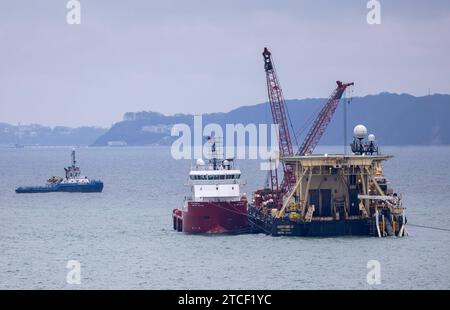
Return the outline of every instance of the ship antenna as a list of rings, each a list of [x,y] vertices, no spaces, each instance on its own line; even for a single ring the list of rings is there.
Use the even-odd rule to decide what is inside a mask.
[[[76,165],[75,151],[75,147],[74,149],[73,147],[71,155],[72,161],[72,166],[75,167]]]
[[[213,170],[217,170],[217,165],[216,148],[216,143],[214,140],[211,148],[213,163]]]
[[[209,153],[209,163],[213,165],[213,170],[218,170],[219,163],[219,156],[223,156],[219,154],[220,150],[220,142],[216,137],[208,136],[206,138],[209,143],[211,143],[211,145],[208,155]]]

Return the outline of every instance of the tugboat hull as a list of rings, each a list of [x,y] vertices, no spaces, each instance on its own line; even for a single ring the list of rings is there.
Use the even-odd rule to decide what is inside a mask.
[[[241,200],[243,201],[225,202],[188,202],[186,211],[175,209],[173,212],[174,229],[181,232],[192,234],[235,234],[249,232],[249,225],[247,213],[247,201]]]
[[[96,192],[102,192],[103,188],[103,183],[100,181],[93,181],[83,184],[58,184],[47,186],[25,187],[20,187],[15,190],[16,193],[39,193],[60,192],[81,192],[85,193]]]

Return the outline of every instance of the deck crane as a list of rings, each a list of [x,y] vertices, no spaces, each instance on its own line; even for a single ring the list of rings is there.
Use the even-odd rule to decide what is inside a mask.
[[[272,114],[274,124],[278,126],[279,157],[282,158],[295,155],[294,154],[287,120],[285,102],[282,90],[275,70],[270,51],[265,47],[263,53],[267,85],[268,96]],[[283,168],[284,176],[280,189],[278,185],[278,179],[276,171],[271,171],[270,176],[271,180],[272,190],[277,191],[281,190],[281,194],[287,193],[295,184],[295,177],[293,173],[293,167],[283,162]]]
[[[270,182],[272,191],[277,194],[276,200],[278,204],[282,203],[282,197],[289,192],[295,187],[296,181],[294,173],[294,167],[282,160],[283,158],[290,157],[294,155],[289,129],[286,110],[286,106],[281,87],[275,70],[270,51],[265,47],[263,53],[266,75],[268,96],[274,124],[278,126],[279,153],[283,166],[284,177],[279,188],[278,177],[276,169],[270,171]],[[337,87],[334,91],[317,116],[308,132],[304,141],[296,154],[302,156],[311,154],[319,142],[332,118],[343,95],[347,87],[355,85],[352,83],[344,83],[337,80]]]
[[[315,148],[319,142],[331,120],[344,93],[347,87],[355,85],[352,83],[344,83],[340,81],[337,81],[337,87],[319,113],[313,124],[307,134],[304,141],[296,154],[296,155],[303,156],[312,154]]]

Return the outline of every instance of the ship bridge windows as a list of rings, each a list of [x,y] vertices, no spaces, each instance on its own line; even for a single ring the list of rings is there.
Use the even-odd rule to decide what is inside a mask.
[[[238,174],[233,174],[229,175],[226,175],[226,178],[229,179],[240,179],[240,176],[242,175]]]
[[[241,175],[239,174],[219,174],[215,175],[191,175],[190,178],[192,180],[236,180],[240,179]]]

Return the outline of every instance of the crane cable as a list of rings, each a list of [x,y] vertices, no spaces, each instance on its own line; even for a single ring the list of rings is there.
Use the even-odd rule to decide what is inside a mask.
[[[291,128],[295,143],[298,147],[298,142],[293,125],[291,119],[288,107],[286,101],[284,97],[284,92],[283,94],[282,90],[281,86],[280,86],[281,98],[283,101],[287,116],[289,124]],[[276,67],[276,65],[274,59],[271,59],[272,63],[272,69],[275,75],[277,80],[278,80],[278,84],[281,85],[281,84],[278,78],[278,75],[275,69]],[[288,141],[291,142],[292,144],[292,141]]]
[[[270,234],[270,231],[265,228],[254,221],[254,219],[250,216],[249,216],[248,212],[244,213],[244,212],[237,211],[233,208],[230,209],[217,205],[217,207],[226,211],[237,214],[238,215],[246,215],[248,220],[249,221],[258,228],[265,232],[266,234]]]
[[[298,135],[298,137],[302,136],[304,132],[308,129],[310,129],[315,120],[317,119],[321,110],[325,107],[329,100],[325,99],[326,101],[317,107],[306,121],[304,124],[304,126],[299,129],[296,133],[294,133],[297,138]]]
[[[292,123],[289,111],[287,104],[285,106],[286,108],[288,119],[293,135],[294,139],[294,141],[297,147],[299,147],[298,141],[297,139],[297,135],[295,133],[294,126],[293,128],[293,123]]]

